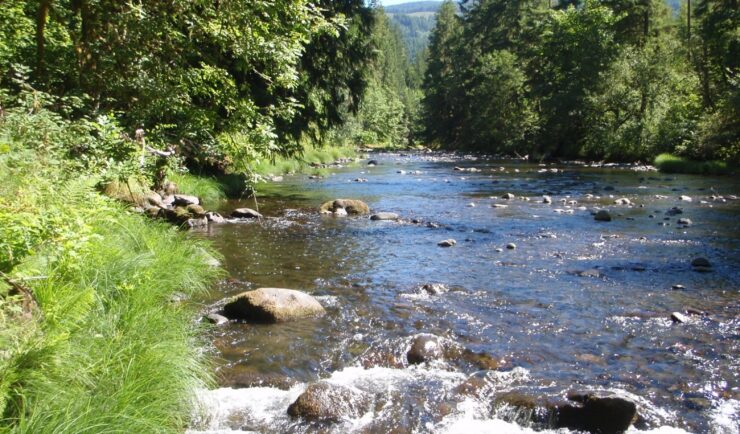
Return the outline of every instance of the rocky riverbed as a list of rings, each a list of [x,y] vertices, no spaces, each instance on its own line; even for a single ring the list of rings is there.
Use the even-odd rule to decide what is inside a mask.
[[[230,276],[202,301],[205,313],[227,314],[211,329],[221,388],[202,392],[203,407],[192,432],[441,432],[622,431],[736,433],[740,427],[739,353],[740,261],[740,180],[730,177],[667,176],[640,166],[536,165],[463,156],[427,154],[373,154],[372,163],[343,168],[320,180],[298,175],[264,187],[257,218],[204,226],[193,235],[211,239],[222,253]],[[220,214],[234,216],[234,210],[255,205],[252,201],[226,203]],[[304,296],[274,289],[295,289],[310,297],[309,308],[292,305]],[[301,315],[280,316],[275,307],[288,305]]]

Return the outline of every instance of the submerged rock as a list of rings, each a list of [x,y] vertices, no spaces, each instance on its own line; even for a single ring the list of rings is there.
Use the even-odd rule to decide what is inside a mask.
[[[321,304],[313,297],[303,292],[289,289],[277,288],[258,288],[260,289],[244,292],[231,299],[223,308],[224,313],[228,318],[260,323],[272,323],[288,321],[303,318],[320,316],[326,313]]]
[[[693,224],[692,220],[688,218],[681,218],[676,222],[680,225],[682,225],[689,226]]]
[[[601,210],[597,211],[594,217],[595,220],[598,221],[608,222],[612,220],[612,217],[610,213],[606,210]]]
[[[670,317],[673,323],[685,323],[689,322],[689,320],[686,316],[679,312],[674,312],[672,313],[671,313]]]
[[[375,221],[384,220],[397,220],[399,219],[399,215],[395,213],[387,212],[378,212],[380,213],[373,214],[370,218],[370,219]]]
[[[514,243],[508,243],[506,246],[507,249],[512,250],[517,248],[516,244]]]
[[[444,355],[443,351],[442,344],[437,336],[429,334],[422,334],[415,337],[411,344],[411,346],[406,355],[409,364],[419,364],[435,360],[442,359]]]
[[[617,199],[613,202],[617,205],[631,205],[631,201],[627,198],[618,198],[620,199]]]
[[[240,388],[263,387],[271,387],[283,390],[288,390],[296,384],[295,380],[276,373],[267,373],[259,372],[254,366],[238,365],[223,368],[218,371],[216,377],[219,387]]]
[[[510,193],[506,193],[500,197],[503,199],[504,199],[508,200],[515,199],[516,196],[514,194]]]
[[[422,290],[432,295],[438,295],[449,291],[449,288],[443,284],[436,283],[432,283],[430,284],[426,284],[421,287]]]
[[[288,408],[287,413],[292,417],[302,418],[309,421],[338,421],[344,418],[355,418],[360,416],[369,409],[370,401],[362,392],[342,386],[323,382],[310,385]]]
[[[546,195],[544,195],[542,201],[542,203],[549,204],[553,203],[552,202],[552,200],[550,196]]]
[[[703,257],[698,257],[694,259],[693,259],[691,263],[691,265],[695,271],[704,272],[711,271],[712,266],[708,259],[707,259]]]
[[[616,434],[626,432],[630,425],[637,420],[637,408],[634,403],[626,399],[608,395],[602,396],[590,393],[577,393],[568,395],[569,402],[561,399],[544,396],[534,396],[519,392],[514,391],[502,393],[496,396],[495,404],[513,407],[517,410],[508,417],[521,424],[533,424],[541,428],[558,429],[564,428],[596,434]]]
[[[263,218],[262,214],[252,209],[248,208],[237,208],[232,213],[232,217],[239,218],[255,218],[259,219]]]
[[[368,205],[362,201],[353,199],[337,199],[332,201],[328,201],[321,205],[320,210],[321,213],[335,213],[340,209],[344,210],[348,214],[356,214],[354,215],[367,214],[370,212]]]
[[[227,324],[230,320],[228,318],[220,314],[216,313],[210,313],[203,318],[208,322],[212,324],[219,325]]]

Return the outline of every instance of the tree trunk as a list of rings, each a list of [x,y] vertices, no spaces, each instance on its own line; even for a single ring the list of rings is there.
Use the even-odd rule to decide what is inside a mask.
[[[45,58],[45,29],[52,0],[40,0],[36,20],[36,61],[37,67],[36,74],[40,80],[44,80],[46,75]]]
[[[691,0],[687,0],[687,35],[688,57],[690,63],[692,58],[691,37]]]

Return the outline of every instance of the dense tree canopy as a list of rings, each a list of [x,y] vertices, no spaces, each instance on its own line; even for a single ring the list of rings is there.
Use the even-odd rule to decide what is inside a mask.
[[[485,0],[461,2],[463,13],[458,15],[449,0],[440,10],[431,41],[424,90],[424,121],[427,140],[447,147],[480,149],[491,153],[529,155],[547,158],[603,158],[615,160],[649,159],[661,152],[674,152],[694,158],[716,158],[736,160],[740,157],[739,39],[737,31],[740,14],[736,1],[700,0],[682,4],[679,11],[672,10],[664,0],[549,1],[545,0]]]
[[[124,2],[104,0],[6,0],[0,10],[0,85],[11,94],[19,90],[13,77],[27,75],[26,83],[41,91],[77,100],[75,116],[115,113],[118,120],[130,129],[143,127],[154,141],[175,145],[193,164],[210,167],[247,160],[254,154],[290,153],[300,150],[294,143],[306,132],[326,129],[342,120],[338,107],[346,103],[351,110],[356,109],[365,86],[365,65],[371,60],[368,35],[373,17],[362,0],[311,2],[304,0],[279,1],[236,1],[220,2],[177,0],[150,2]]]

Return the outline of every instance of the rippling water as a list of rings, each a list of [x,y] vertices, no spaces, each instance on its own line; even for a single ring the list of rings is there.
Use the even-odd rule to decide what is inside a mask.
[[[320,428],[290,419],[285,409],[311,383],[320,379],[357,388],[375,396],[375,407],[369,414],[320,429],[340,432],[530,432],[525,423],[493,404],[498,393],[510,390],[556,395],[573,390],[614,390],[639,403],[642,430],[734,433],[740,430],[739,350],[740,346],[740,200],[716,201],[710,196],[740,194],[740,180],[573,166],[540,166],[450,156],[385,154],[373,157],[380,165],[338,169],[332,176],[316,181],[297,176],[267,187],[258,205],[266,218],[261,222],[215,225],[197,236],[209,237],[225,257],[224,264],[231,275],[202,302],[215,305],[229,295],[264,286],[300,289],[318,297],[329,313],[325,317],[277,325],[230,324],[213,332],[221,372],[244,375],[263,387],[223,388],[204,393],[205,413],[195,430],[312,431]],[[490,354],[502,367],[492,372],[456,360],[418,367],[388,362],[394,354],[403,354],[414,334],[432,333],[461,348]],[[422,224],[320,216],[316,210],[323,201],[339,197],[365,200],[373,211],[391,211]],[[673,324],[669,314],[691,307],[708,315],[688,315],[689,323]],[[693,272],[689,262],[701,255],[713,264],[711,273]],[[615,220],[597,223],[589,209],[608,206]],[[482,379],[483,386],[470,393],[459,393],[459,386],[472,376]],[[420,289],[426,283],[444,284],[450,291],[434,295]],[[252,201],[227,203],[222,211],[254,205]],[[457,239],[455,247],[437,248],[438,240]],[[633,206],[612,205],[621,196],[632,200]],[[684,212],[671,217],[665,212],[678,205]],[[691,227],[678,226],[678,218],[691,218]],[[552,195],[553,204],[542,204],[542,194]],[[454,170],[455,166],[480,169],[476,172]],[[679,201],[679,194],[693,197],[691,202]],[[500,199],[508,191],[518,199]]]

